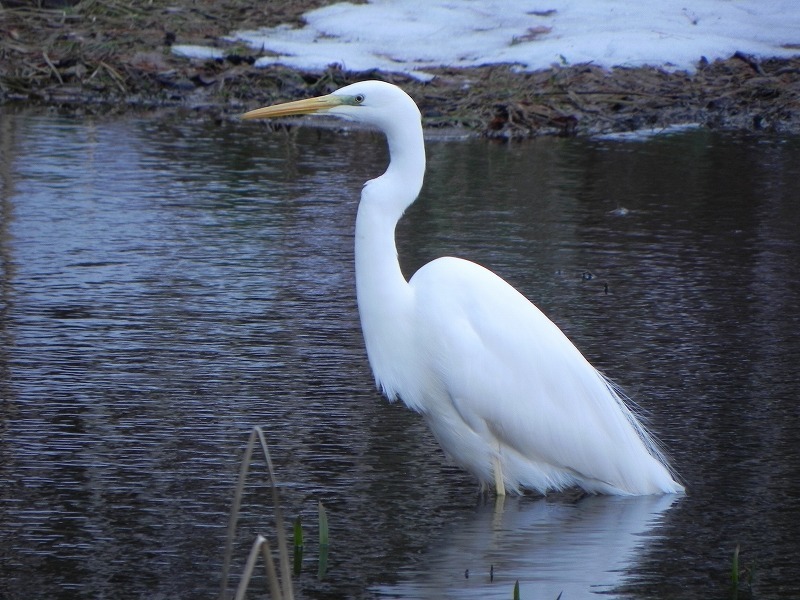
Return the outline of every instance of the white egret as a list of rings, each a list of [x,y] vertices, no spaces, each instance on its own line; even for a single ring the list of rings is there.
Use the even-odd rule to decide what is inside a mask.
[[[400,270],[394,236],[396,224],[421,191],[426,163],[420,112],[412,99],[398,87],[384,82],[368,81],[346,86],[326,96],[285,103],[248,112],[245,119],[324,113],[378,127],[387,137],[391,160],[384,174],[364,184],[355,225],[355,267],[357,300],[368,359],[378,385],[390,401],[401,398],[409,408],[421,413],[445,452],[459,465],[477,477],[482,486],[494,485],[498,496],[526,488],[542,493],[577,486],[590,493],[637,495],[680,492],[684,489],[675,479],[657,444],[627,405],[615,386],[591,365],[552,321],[515,289],[492,272],[472,262],[452,257],[439,258],[421,267],[408,282]]]

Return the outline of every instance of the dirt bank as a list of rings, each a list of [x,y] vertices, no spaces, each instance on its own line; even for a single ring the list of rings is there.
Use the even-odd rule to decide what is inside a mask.
[[[800,134],[800,58],[759,60],[741,54],[709,63],[703,60],[694,74],[646,68],[604,70],[590,64],[561,66],[531,73],[516,73],[507,65],[465,70],[439,69],[433,81],[423,84],[403,76],[378,72],[359,73],[345,71],[334,65],[318,73],[301,73],[281,67],[253,68],[256,56],[242,46],[224,42],[221,37],[236,30],[300,22],[304,12],[331,0],[274,0],[258,3],[229,0],[152,0],[148,3],[111,0],[15,0],[0,3],[0,104],[19,103],[45,105],[72,111],[108,112],[181,106],[205,112],[216,118],[237,115],[246,108],[326,92],[359,79],[380,78],[402,85],[419,103],[428,127],[464,127],[490,137],[521,138],[542,135],[583,135],[693,122],[713,128]],[[213,45],[223,49],[227,57],[220,60],[191,60],[175,56],[170,49],[175,43]]]

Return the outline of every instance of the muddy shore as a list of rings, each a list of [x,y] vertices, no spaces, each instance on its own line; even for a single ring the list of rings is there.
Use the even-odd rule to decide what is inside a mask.
[[[15,0],[0,3],[0,105],[41,105],[72,112],[110,113],[171,108],[201,111],[211,118],[233,118],[248,108],[329,92],[345,84],[368,78],[383,79],[401,85],[418,101],[428,128],[462,128],[488,137],[523,138],[545,135],[585,135],[693,123],[711,128],[777,133],[800,133],[800,47],[796,58],[761,60],[739,53],[724,60],[701,61],[693,74],[653,68],[620,68],[605,70],[591,64],[561,65],[530,73],[517,73],[509,64],[464,70],[438,69],[432,82],[421,83],[402,75],[380,72],[349,72],[334,64],[322,72],[303,73],[282,67],[255,68],[256,54],[241,45],[226,42],[221,38],[232,31],[301,21],[303,13],[330,0],[273,0],[268,3],[246,3],[239,0],[153,0],[147,3],[112,0]],[[184,59],[172,53],[173,44],[201,44],[221,48],[226,58],[215,60]]]

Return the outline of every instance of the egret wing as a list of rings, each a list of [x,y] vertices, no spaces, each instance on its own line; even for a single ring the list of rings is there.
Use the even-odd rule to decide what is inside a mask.
[[[427,362],[464,424],[504,457],[511,483],[555,488],[582,482],[600,491],[636,491],[645,472],[665,469],[655,457],[652,441],[610,384],[582,355],[554,323],[509,284],[483,267],[462,259],[444,258],[425,265],[410,281],[415,294],[416,327]],[[453,449],[450,454],[464,453],[463,449]]]

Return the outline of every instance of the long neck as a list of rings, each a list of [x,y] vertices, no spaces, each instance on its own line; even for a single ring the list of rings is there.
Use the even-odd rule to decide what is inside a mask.
[[[404,317],[410,314],[412,299],[411,290],[400,269],[395,242],[395,227],[406,208],[412,204],[421,189],[425,167],[424,145],[421,125],[417,119],[413,127],[385,126],[390,152],[390,164],[383,176],[365,183],[358,211],[355,234],[355,265],[358,306],[369,359],[376,377],[391,398],[396,391],[390,372],[392,360],[387,354],[392,346],[402,342]]]

